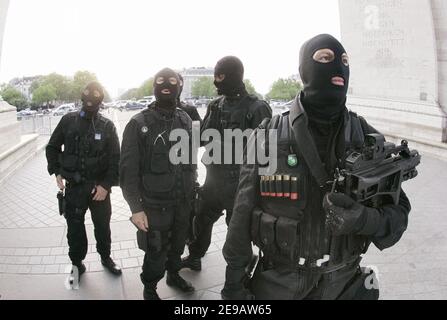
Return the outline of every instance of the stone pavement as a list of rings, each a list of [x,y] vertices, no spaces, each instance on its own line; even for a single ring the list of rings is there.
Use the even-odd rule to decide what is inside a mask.
[[[135,229],[128,220],[130,213],[119,188],[114,188],[112,194],[113,215],[111,224],[113,245],[112,256],[123,268],[123,277],[115,278],[104,271],[96,251],[91,218],[86,216],[87,231],[90,242],[88,255],[85,260],[88,272],[83,277],[80,290],[66,290],[64,284],[70,265],[67,252],[65,220],[58,215],[56,197],[57,188],[54,179],[47,174],[45,156],[42,152],[7,179],[0,187],[0,299],[141,299],[142,287],[139,277],[143,254],[136,246]],[[442,207],[447,179],[447,163],[424,155],[419,177],[403,186],[412,201],[413,209],[410,215],[409,227],[402,240],[394,247],[381,253],[372,246],[362,263],[365,265],[375,265],[380,271],[381,299],[447,299],[447,243],[445,209]],[[168,299],[220,299],[220,290],[224,281],[225,263],[221,253],[226,234],[226,225],[221,218],[214,228],[211,247],[203,261],[204,269],[199,273],[183,269],[182,274],[195,285],[197,292],[185,296],[167,286],[162,280],[159,286],[160,297]],[[109,114],[121,133],[132,113],[117,112]],[[200,167],[200,182],[204,180],[204,168]]]

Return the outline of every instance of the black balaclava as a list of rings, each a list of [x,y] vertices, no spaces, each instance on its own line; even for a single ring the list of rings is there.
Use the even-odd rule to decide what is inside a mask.
[[[346,96],[349,84],[350,68],[343,63],[342,58],[342,54],[346,52],[344,48],[340,42],[332,36],[327,34],[321,34],[307,41],[302,47],[300,53],[300,63],[299,70],[301,78],[303,82],[303,91],[301,95],[301,101],[309,117],[317,119],[333,121],[337,119],[345,109]],[[335,58],[332,62],[326,63],[316,62],[313,57],[317,50],[328,48],[332,50],[335,54]],[[338,86],[332,83],[333,77],[340,77],[344,79],[344,86]]]
[[[242,63],[240,59],[234,56],[227,56],[218,61],[215,67],[214,73],[215,77],[221,75],[225,75],[224,81],[220,82],[214,81],[214,84],[216,87],[219,95],[234,96],[246,93],[245,86],[243,82],[244,72],[244,68]]]
[[[157,73],[154,78],[154,94],[156,98],[156,106],[166,109],[171,110],[175,110],[180,90],[180,81],[177,73],[171,69],[165,68]],[[162,81],[158,82],[159,78],[162,78]],[[171,83],[172,80],[176,83]]]
[[[178,77],[180,81],[179,91],[177,99],[178,104],[180,105],[181,99],[181,95],[183,91],[184,84],[184,80],[181,74],[179,73],[178,72]]]
[[[85,115],[89,117],[97,113],[104,98],[104,90],[102,86],[97,82],[93,81],[88,84],[83,91],[81,96],[82,104],[83,105],[82,110]]]

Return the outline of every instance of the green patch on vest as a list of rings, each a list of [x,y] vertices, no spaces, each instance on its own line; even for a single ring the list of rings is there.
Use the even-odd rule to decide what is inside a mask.
[[[290,154],[289,156],[288,154],[288,158],[287,162],[290,167],[296,167],[298,164],[298,160],[296,155],[294,154]]]

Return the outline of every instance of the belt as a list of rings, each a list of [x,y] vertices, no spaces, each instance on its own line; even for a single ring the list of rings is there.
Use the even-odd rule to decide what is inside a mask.
[[[353,256],[337,264],[331,265],[329,255],[325,255],[320,259],[312,261],[304,258],[300,258],[296,261],[291,261],[285,258],[279,257],[275,257],[270,259],[266,257],[263,257],[263,263],[267,263],[267,266],[274,268],[278,266],[283,266],[292,268],[298,271],[308,271],[323,274],[331,273],[342,269],[347,266],[355,263],[359,264],[362,259],[362,256]]]

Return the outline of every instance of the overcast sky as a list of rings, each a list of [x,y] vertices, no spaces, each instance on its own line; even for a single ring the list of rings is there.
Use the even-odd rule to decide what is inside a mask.
[[[88,70],[94,72],[114,97],[120,90],[138,86],[146,79],[152,76],[160,69],[167,66],[176,69],[204,66],[213,67],[219,58],[229,54],[239,56],[246,67],[245,77],[251,80],[258,92],[267,93],[272,82],[279,77],[287,77],[298,72],[298,54],[301,43],[318,33],[330,33],[339,38],[340,33],[338,1],[333,0],[168,0],[11,0],[4,38],[0,75],[0,82],[8,82],[11,78],[56,72],[71,76],[76,70]]]

